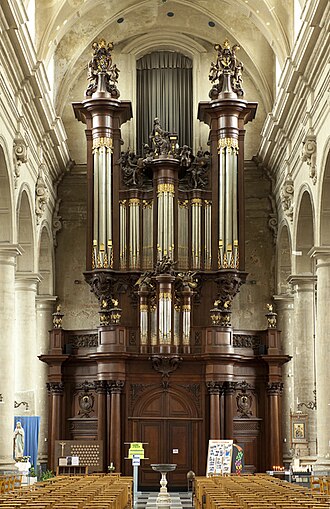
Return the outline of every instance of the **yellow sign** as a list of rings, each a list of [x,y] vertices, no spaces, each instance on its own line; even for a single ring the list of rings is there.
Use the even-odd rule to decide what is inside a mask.
[[[138,455],[140,456],[140,459],[144,459],[144,451],[143,444],[141,443],[131,443],[130,445],[128,457],[129,459],[133,459],[133,456]]]

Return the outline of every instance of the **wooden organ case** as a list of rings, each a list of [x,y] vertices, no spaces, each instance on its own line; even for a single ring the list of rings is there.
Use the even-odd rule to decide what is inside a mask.
[[[139,486],[143,489],[159,485],[159,476],[150,467],[150,463],[177,463],[177,469],[169,475],[170,487],[186,487],[186,474],[191,469],[198,475],[205,474],[208,439],[235,438],[245,451],[245,462],[247,471],[262,471],[271,466],[281,464],[281,365],[289,359],[281,353],[275,313],[269,308],[267,330],[237,331],[231,327],[231,304],[247,275],[244,269],[244,125],[255,117],[257,104],[244,101],[241,85],[241,65],[228,42],[214,46],[218,53],[216,64],[212,63],[210,101],[199,103],[198,118],[210,127],[209,152],[199,149],[195,156],[187,145],[180,146],[177,136],[164,130],[159,119],[155,119],[149,143],[143,155],[121,151],[121,125],[132,117],[131,103],[119,100],[118,71],[111,57],[112,45],[102,40],[93,44],[94,54],[89,66],[89,84],[84,101],[73,105],[76,118],[86,124],[88,183],[86,266],[85,278],[98,300],[100,325],[97,330],[79,331],[63,330],[61,308],[54,312],[49,354],[40,358],[49,365],[49,466],[55,470],[55,445],[59,440],[98,441],[104,472],[112,461],[118,471],[131,476],[131,462],[125,460],[128,442],[145,442],[146,459],[141,461]]]

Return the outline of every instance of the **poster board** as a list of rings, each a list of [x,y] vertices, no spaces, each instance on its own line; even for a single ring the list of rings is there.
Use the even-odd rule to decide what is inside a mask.
[[[215,475],[219,475],[230,474],[231,472],[232,454],[233,440],[209,440],[208,453],[207,461],[206,476],[209,477]]]

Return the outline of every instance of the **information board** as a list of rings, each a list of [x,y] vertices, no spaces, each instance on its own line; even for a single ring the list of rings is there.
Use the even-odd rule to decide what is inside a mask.
[[[134,454],[135,455],[139,455],[140,457],[140,459],[144,459],[144,450],[143,445],[142,443],[138,443],[134,442],[136,443],[130,443],[130,446],[128,456],[129,459],[133,459]]]
[[[206,476],[209,477],[213,475],[222,475],[231,473],[232,451],[233,444],[233,440],[209,440],[208,452],[207,463]]]

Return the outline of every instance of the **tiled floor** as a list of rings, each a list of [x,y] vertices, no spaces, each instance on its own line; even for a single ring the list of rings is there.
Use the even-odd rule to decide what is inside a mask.
[[[191,492],[181,492],[179,493],[170,493],[171,501],[171,509],[192,509],[192,496]],[[134,506],[134,509],[156,509],[156,501],[158,494],[157,492],[143,492],[138,495],[137,501]]]

